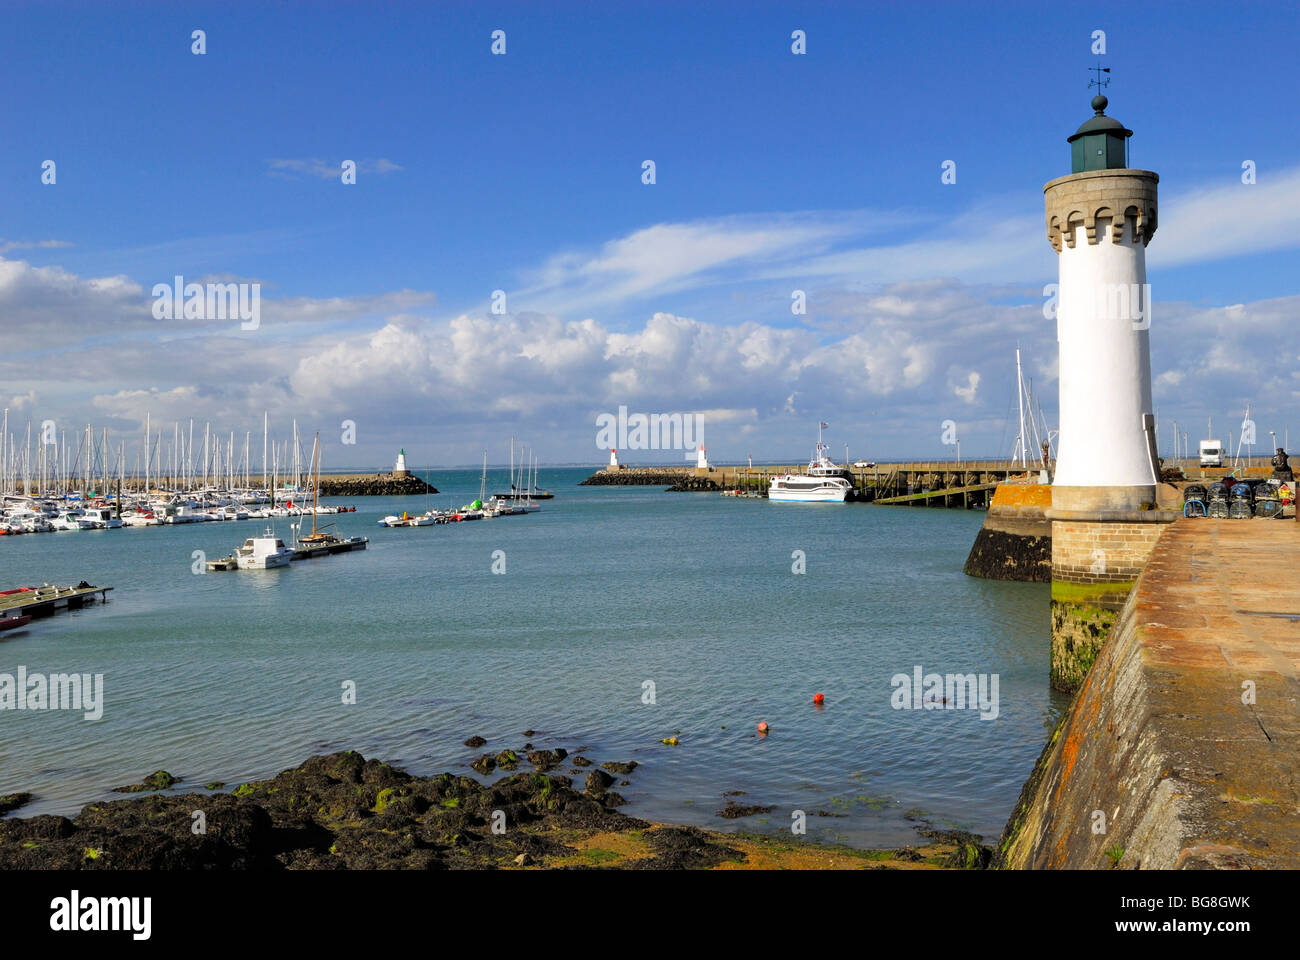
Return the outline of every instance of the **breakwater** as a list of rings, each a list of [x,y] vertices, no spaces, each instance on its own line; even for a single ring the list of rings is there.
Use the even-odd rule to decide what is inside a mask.
[[[579,486],[669,486],[694,475],[695,471],[682,468],[655,467],[636,469],[600,470],[580,482]]]
[[[376,474],[374,475],[322,475],[319,482],[321,496],[345,497],[360,496],[401,496],[435,494],[440,492],[424,480],[413,475],[398,477],[388,474]]]
[[[1079,691],[1038,760],[1000,840],[996,864],[1011,868],[1118,868],[1122,869],[1293,868],[1300,866],[1300,789],[1295,774],[1300,758],[1296,705],[1300,694],[1300,594],[1292,559],[1300,542],[1297,524],[1259,519],[1250,521],[1181,520],[1160,527],[1161,535]]]

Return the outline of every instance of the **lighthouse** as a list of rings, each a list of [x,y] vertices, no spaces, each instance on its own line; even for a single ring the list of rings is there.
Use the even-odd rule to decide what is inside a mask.
[[[400,478],[410,476],[410,472],[407,468],[404,449],[401,449],[396,459],[392,475],[396,478]]]
[[[1139,509],[1154,502],[1158,478],[1152,409],[1149,335],[1151,308],[1144,253],[1157,228],[1157,173],[1127,167],[1127,143],[1132,131],[1104,112],[1109,100],[1100,95],[1091,100],[1095,113],[1067,140],[1071,145],[1072,173],[1044,185],[1048,239],[1058,255],[1057,327],[1059,347],[1060,441],[1053,502],[1074,509]]]
[[[1129,139],[1134,132],[1105,113],[1109,100],[1100,94],[1092,99],[1093,114],[1069,138],[1072,172],[1044,185],[1047,239],[1058,255],[1057,334],[1059,349],[1059,452],[1046,518],[1052,522],[1052,685],[1068,691],[1080,685],[1162,530],[1177,514],[1157,508],[1159,474],[1152,409],[1150,347],[1151,306],[1144,254],[1157,229],[1157,173],[1129,166]]]

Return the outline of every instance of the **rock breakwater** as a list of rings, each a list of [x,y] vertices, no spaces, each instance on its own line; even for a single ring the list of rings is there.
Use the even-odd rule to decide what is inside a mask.
[[[342,497],[361,496],[399,496],[437,494],[439,491],[422,479],[414,476],[395,477],[390,474],[367,475],[323,476],[320,480],[320,492],[322,496]]]

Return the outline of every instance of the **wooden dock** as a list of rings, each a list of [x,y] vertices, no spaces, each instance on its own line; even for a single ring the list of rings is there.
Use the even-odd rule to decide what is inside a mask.
[[[27,616],[40,617],[51,615],[61,610],[75,609],[98,600],[106,603],[108,591],[113,587],[96,587],[83,582],[75,586],[55,586],[47,584],[37,587],[26,587],[0,592],[0,618]]]
[[[971,495],[979,494],[978,502],[986,505],[989,493],[995,489],[1002,481],[996,481],[955,487],[927,490],[915,493],[879,498],[874,502],[884,505],[904,504],[915,505],[932,505],[932,501],[940,499],[944,500],[943,506],[955,506],[948,500],[959,497],[963,500],[961,506],[971,506]]]

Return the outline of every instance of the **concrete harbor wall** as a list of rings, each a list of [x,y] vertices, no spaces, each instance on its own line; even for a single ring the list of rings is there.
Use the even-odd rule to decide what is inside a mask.
[[[1080,689],[1037,762],[1000,840],[996,864],[1009,868],[1156,869],[1300,867],[1300,589],[1295,576],[1300,524],[1259,519],[1246,521],[1184,520],[1151,527],[1160,537]]]

